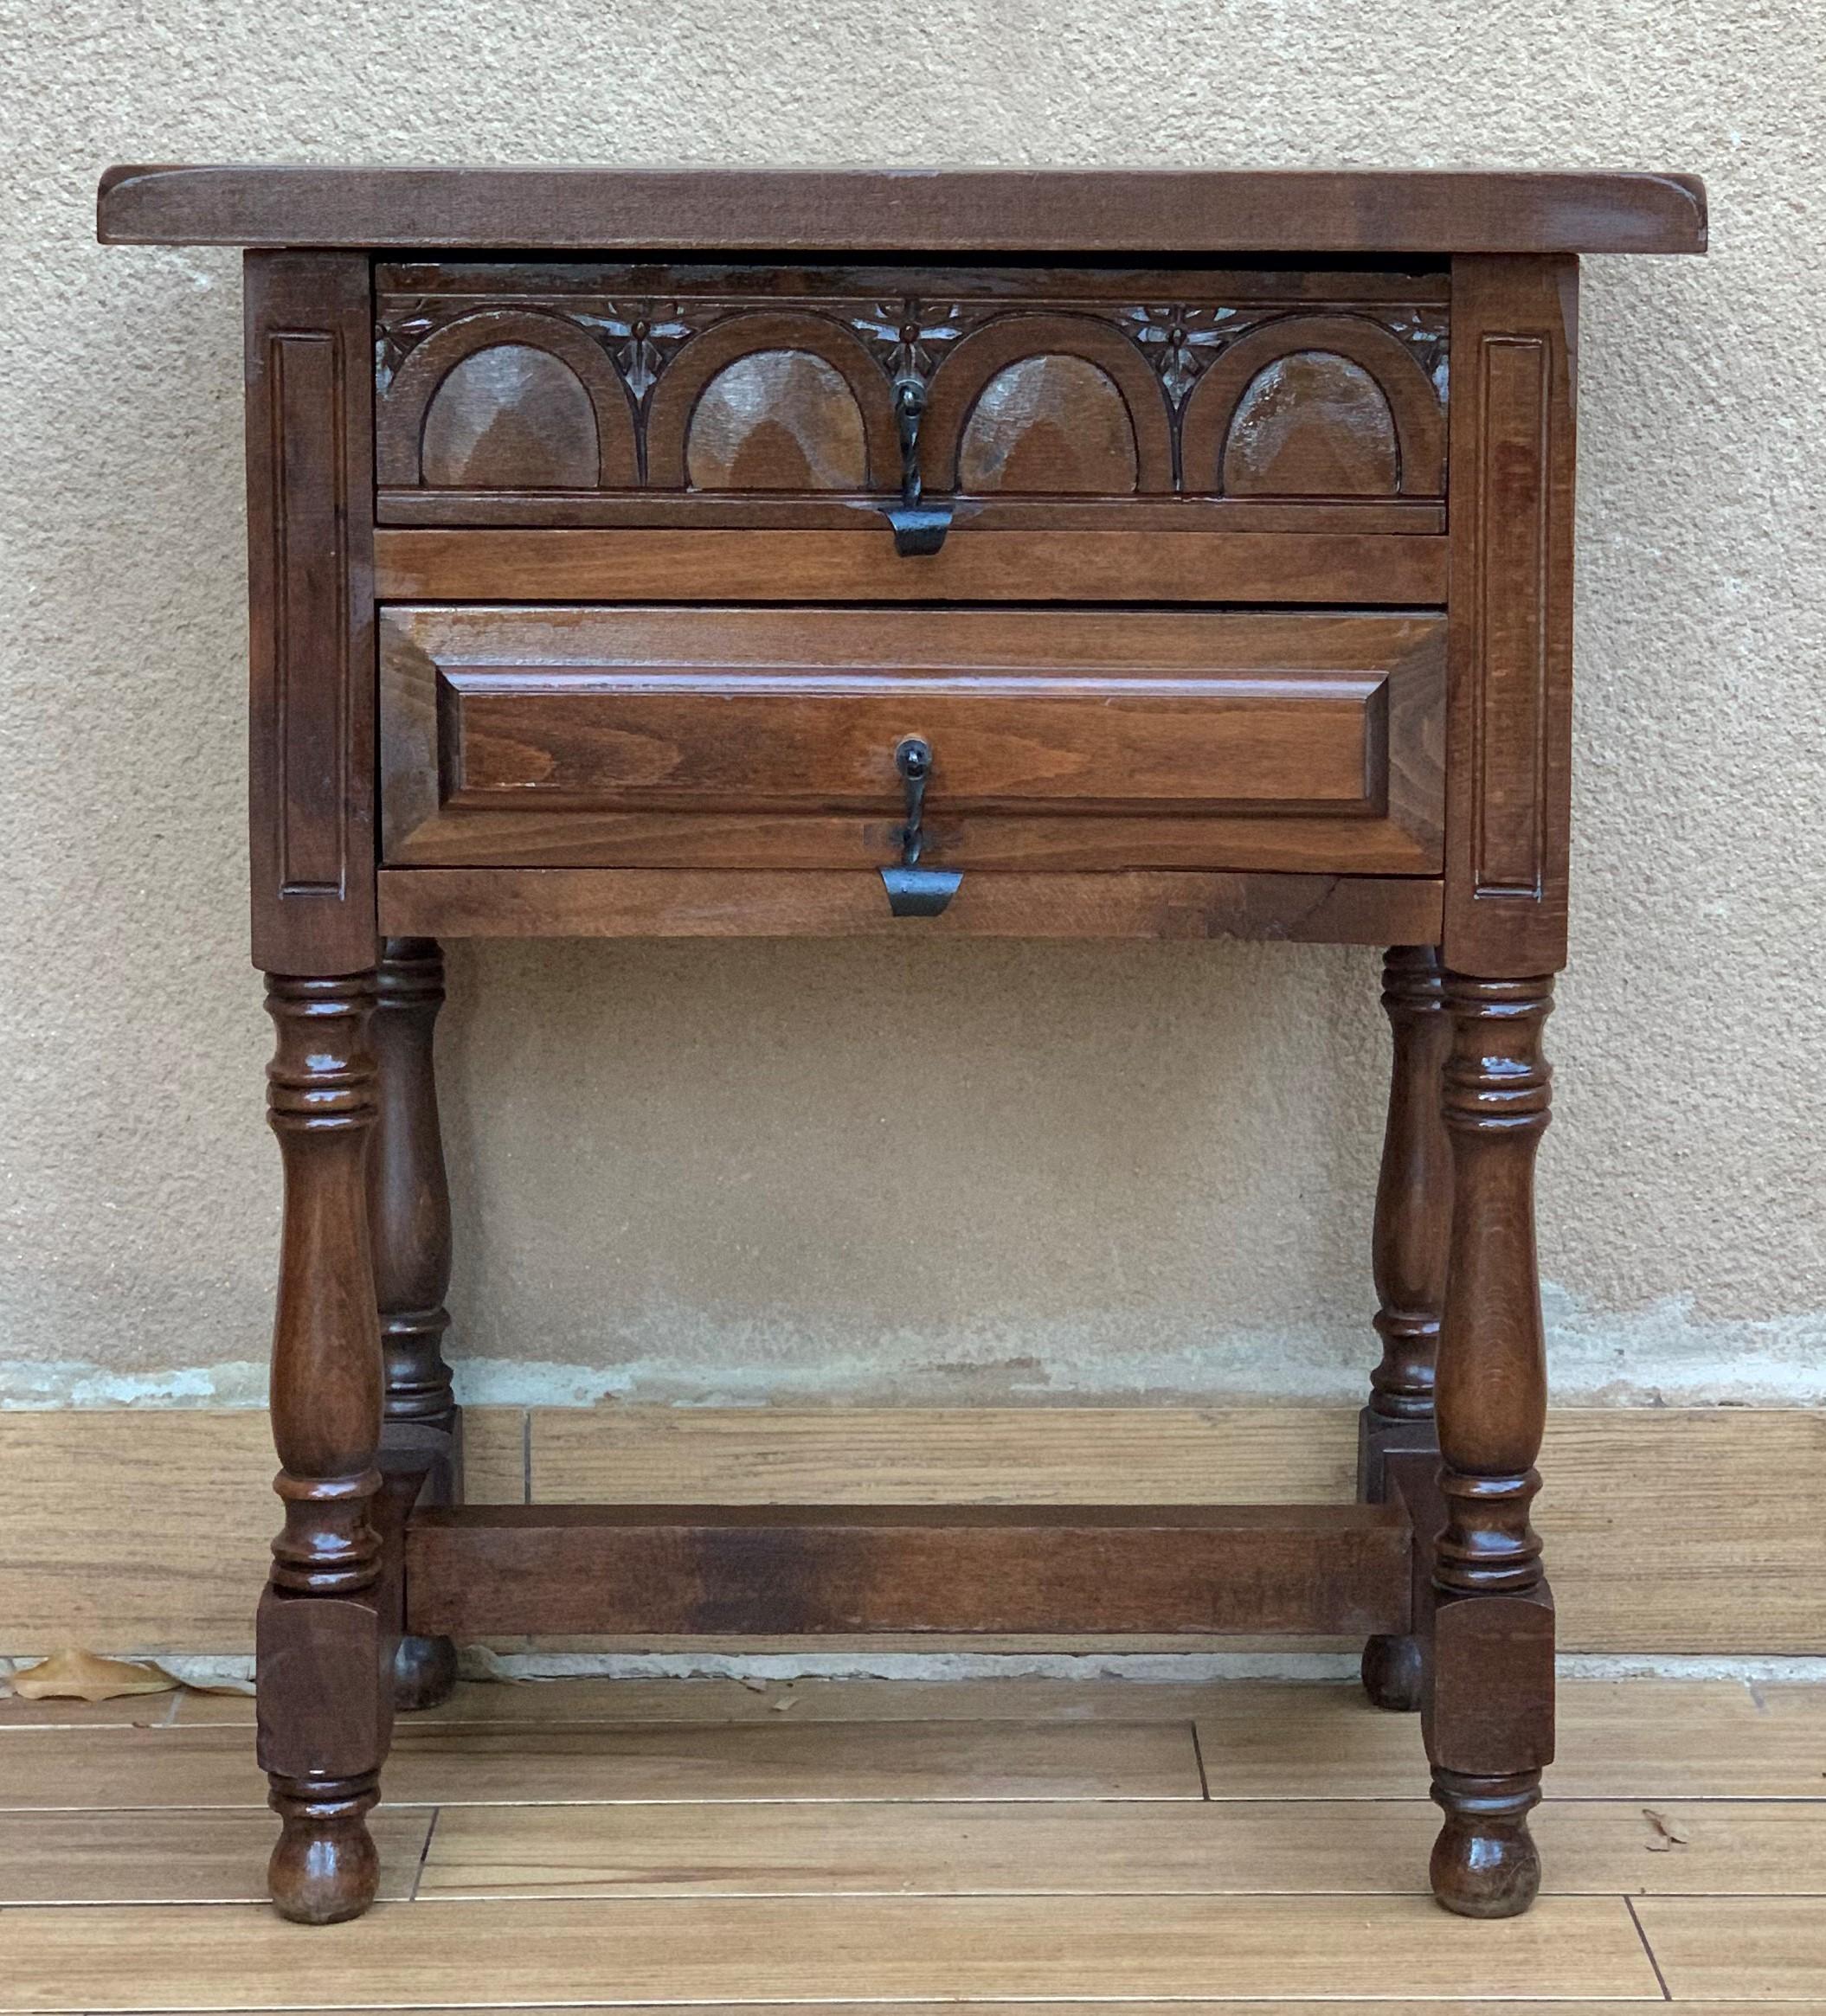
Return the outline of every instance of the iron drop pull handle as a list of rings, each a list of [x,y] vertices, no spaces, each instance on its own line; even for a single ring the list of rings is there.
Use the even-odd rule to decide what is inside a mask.
[[[919,867],[923,842],[923,799],[935,760],[929,745],[919,737],[905,737],[895,749],[895,764],[905,789],[905,820],[901,834],[902,864],[879,869],[892,914],[897,917],[936,916],[942,913],[961,884],[962,872]]]
[[[903,557],[935,555],[942,549],[952,522],[953,506],[948,499],[939,504],[928,504],[923,498],[923,481],[918,461],[918,436],[926,405],[925,388],[917,377],[904,376],[895,382],[894,398],[902,459],[902,492],[899,504],[882,507],[892,530],[897,554]]]

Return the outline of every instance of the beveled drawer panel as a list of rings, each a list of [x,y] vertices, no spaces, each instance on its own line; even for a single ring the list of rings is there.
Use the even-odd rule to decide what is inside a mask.
[[[864,868],[895,859],[904,799],[895,752],[906,738],[923,739],[935,755],[925,810],[928,861],[954,867],[1289,869],[1335,873],[1434,873],[1439,869],[1443,624],[1438,617],[1035,610],[559,608],[415,607],[382,613],[383,850],[391,864]]]

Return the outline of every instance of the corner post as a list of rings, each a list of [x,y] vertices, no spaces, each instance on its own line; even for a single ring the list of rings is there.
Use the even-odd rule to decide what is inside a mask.
[[[448,1506],[460,1499],[460,1416],[441,1345],[450,1319],[445,1304],[451,1273],[451,1214],[438,1112],[434,1057],[434,1026],[445,997],[443,959],[434,940],[388,937],[382,943],[372,1039],[378,1063],[378,1117],[369,1165],[369,1207],[385,1372],[382,1467],[387,1480],[388,1531],[396,1535],[415,1504]],[[456,1651],[450,1639],[403,1635],[395,1671],[395,1706],[404,1711],[430,1707],[448,1695],[456,1676]]]
[[[1566,957],[1570,814],[1578,260],[1566,255],[1471,255],[1452,260],[1449,532],[1451,570],[1443,956],[1452,1037],[1443,1096],[1454,1173],[1449,1280],[1435,1390],[1445,1515],[1435,1558],[1433,1642],[1424,1717],[1435,1797],[1446,1816],[1431,1861],[1435,1895],[1455,1912],[1488,1917],[1525,1911],[1540,1880],[1527,1820],[1553,1751],[1553,1613],[1528,1514],[1545,1417],[1546,1379],[1533,1224],[1533,1167],[1550,1099],[1540,1034]]]
[[[390,1733],[390,1697],[384,1681],[395,1651],[383,1589],[383,1544],[372,1518],[378,1493],[383,1369],[367,1222],[366,1160],[375,1113],[375,1068],[367,1033],[374,995],[372,973],[338,977],[269,976],[267,1005],[278,1034],[269,1073],[268,1119],[279,1140],[284,1171],[284,1217],[271,1382],[272,1422],[281,1468],[275,1485],[286,1512],[258,1621],[258,1742],[283,1828],[268,1872],[273,1902],[285,1916],[325,1923],[359,1914],[375,1896],[378,1862],[364,1820],[378,1797],[378,1775]]]
[[[383,1367],[368,1219],[367,1155],[376,1113],[376,1063],[370,1045],[375,959],[372,273],[364,252],[249,252],[244,288],[250,625],[250,868],[254,964],[265,973],[278,1042],[269,1075],[269,1118],[279,1140],[286,1181],[281,1260],[273,1340],[272,1410],[286,1517],[258,1622],[259,1752],[283,1827],[269,1872],[273,1901],[284,1916],[314,1924],[356,1916],[373,1898],[378,1872],[367,1823],[389,1735],[396,1604],[378,1518]]]
[[[1549,1121],[1551,1071],[1541,1053],[1541,1029],[1552,1006],[1552,979],[1486,980],[1453,973],[1446,979],[1453,1041],[1444,1075],[1444,1119],[1451,1145],[1454,1186],[1450,1274],[1436,1387],[1445,1520],[1435,1552],[1434,1651],[1423,1721],[1437,1801],[1446,1816],[1431,1859],[1437,1897],[1461,1916],[1501,1916],[1525,1911],[1539,1888],[1540,1864],[1527,1824],[1553,1748],[1553,1612],[1528,1511],[1540,1482],[1534,1467],[1546,1422],[1546,1381],[1534,1232],[1533,1171],[1537,1145]]]
[[[1359,1495],[1366,1503],[1400,1499],[1415,1528],[1415,1629],[1408,1634],[1372,1637],[1365,1649],[1361,1673],[1366,1693],[1379,1707],[1409,1711],[1421,1705],[1431,1590],[1431,1547],[1442,1520],[1437,1482],[1438,1446],[1434,1424],[1435,1364],[1444,1298],[1451,1197],[1450,1152],[1441,1116],[1441,1073],[1450,1033],[1437,948],[1402,945],[1386,953],[1381,999],[1392,1034],[1392,1065],[1373,1236],[1373,1274],[1379,1307],[1373,1325],[1382,1342],[1382,1358],[1371,1377],[1371,1399],[1360,1417]]]

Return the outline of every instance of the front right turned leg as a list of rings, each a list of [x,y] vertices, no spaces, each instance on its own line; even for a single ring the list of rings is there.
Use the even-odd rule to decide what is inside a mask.
[[[258,1750],[282,1829],[268,1869],[272,1901],[285,1917],[323,1924],[359,1915],[376,1893],[378,1861],[365,1818],[378,1799],[379,1774],[390,1732],[393,1634],[382,1588],[382,1544],[372,1516],[382,1480],[376,1461],[381,1427],[383,1364],[366,1212],[366,1157],[376,1108],[375,1065],[368,1038],[375,992],[372,972],[335,979],[269,976],[267,1005],[278,1034],[269,1075],[269,1120],[280,1142],[284,1175],[283,1232],[271,1381],[272,1423],[281,1467],[276,1486],[286,1512],[258,1621]]]

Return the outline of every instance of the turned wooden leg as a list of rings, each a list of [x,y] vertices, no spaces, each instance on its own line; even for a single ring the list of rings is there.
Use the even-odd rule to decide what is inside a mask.
[[[451,1221],[434,1069],[434,1026],[444,998],[443,960],[435,940],[389,938],[382,942],[372,1038],[378,1070],[378,1115],[369,1161],[369,1205],[385,1374],[382,1461],[388,1495],[387,1534],[395,1539],[413,1504],[450,1505],[460,1496],[460,1417],[440,1344],[450,1319],[444,1305],[451,1269]],[[456,1650],[450,1639],[402,1635],[395,1667],[395,1705],[403,1711],[429,1707],[448,1695],[456,1676]]]
[[[381,1425],[383,1369],[368,1228],[365,1161],[376,1110],[375,1067],[369,1043],[373,974],[329,979],[268,976],[267,1004],[278,1033],[269,1072],[269,1118],[280,1146],[284,1178],[283,1235],[271,1383],[272,1421],[281,1468],[275,1486],[286,1508],[258,1626],[259,1753],[283,1827],[268,1870],[271,1896],[282,1915],[323,1924],[359,1914],[375,1896],[378,1863],[364,1817],[378,1799],[378,1776],[390,1731],[392,1640],[382,1593],[382,1546],[371,1516],[383,1480],[376,1461]]]
[[[1546,1411],[1545,1360],[1535,1247],[1533,1182],[1536,1147],[1549,1119],[1550,1074],[1541,1053],[1541,1029],[1552,1005],[1552,978],[1489,980],[1449,973],[1444,988],[1453,1025],[1443,1098],[1454,1177],[1449,1275],[1435,1388],[1445,1522],[1435,1551],[1433,1649],[1424,1711],[1435,1800],[1446,1815],[1432,1855],[1431,1882],[1440,1904],[1467,1916],[1507,1916],[1526,1910],[1538,1890],[1540,1868],[1527,1822],[1553,1751],[1553,1629],[1552,1604],[1529,1516]]]
[[[1439,1524],[1434,1405],[1435,1364],[1445,1286],[1451,1190],[1450,1151],[1441,1114],[1441,1075],[1450,1036],[1441,964],[1435,947],[1398,946],[1386,953],[1382,1002],[1392,1030],[1392,1069],[1373,1227],[1373,1257],[1382,1353],[1360,1422],[1360,1499],[1380,1503],[1399,1493],[1415,1522],[1415,1629],[1407,1634],[1373,1636],[1363,1654],[1362,1678],[1369,1698],[1389,1710],[1411,1711],[1421,1707],[1431,1595],[1432,1542]]]

